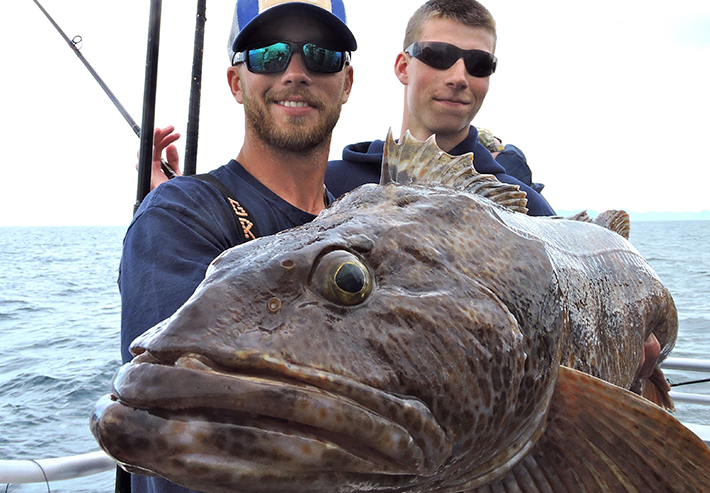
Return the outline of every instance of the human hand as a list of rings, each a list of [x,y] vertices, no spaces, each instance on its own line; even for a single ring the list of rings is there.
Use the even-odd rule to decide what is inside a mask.
[[[168,181],[169,177],[164,171],[162,167],[163,163],[173,171],[174,175],[181,176],[182,172],[180,171],[178,150],[173,143],[179,139],[180,134],[174,131],[174,126],[169,126],[164,128],[155,128],[154,135],[153,156],[151,174],[151,182],[150,189],[152,190],[162,183]],[[166,154],[166,160],[162,160],[162,154],[164,150]]]
[[[164,128],[156,128],[154,132],[154,141],[153,156],[151,176],[151,190],[169,179],[161,167],[163,150],[165,149],[167,166],[178,176],[182,175],[179,164],[179,154],[174,142],[179,139],[180,134],[174,131],[174,126],[169,126]]]

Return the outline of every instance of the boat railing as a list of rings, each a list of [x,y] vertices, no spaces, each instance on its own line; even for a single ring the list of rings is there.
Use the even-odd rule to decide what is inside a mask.
[[[710,360],[670,357],[665,359],[661,365],[662,370],[674,370],[696,372],[710,374]],[[671,390],[670,395],[676,404],[681,403],[704,405],[710,405],[710,395],[706,394],[689,393]],[[701,438],[704,442],[710,446],[710,426],[702,424],[694,423],[683,420],[683,424]]]
[[[677,370],[710,373],[710,360],[706,360],[682,358],[672,358],[668,357],[661,365],[662,369],[667,370]],[[671,395],[675,402],[710,405],[710,395],[704,394],[699,394],[671,391]]]
[[[47,483],[78,478],[104,472],[115,469],[117,463],[102,451],[97,451],[85,454],[58,458],[27,460],[0,460],[0,484]],[[705,360],[682,358],[667,358],[660,366],[666,370],[677,370],[710,373],[710,360]],[[706,405],[710,405],[710,395],[671,391],[671,395],[676,403],[686,403]],[[700,437],[704,442],[710,446],[710,426],[699,424],[683,422],[683,424]]]
[[[117,463],[102,451],[97,451],[90,453],[66,457],[45,459],[27,460],[0,460],[0,484],[48,483],[92,475],[115,469]]]

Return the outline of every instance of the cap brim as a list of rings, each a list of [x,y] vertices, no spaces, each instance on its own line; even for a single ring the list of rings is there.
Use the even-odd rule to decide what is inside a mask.
[[[342,49],[349,51],[355,51],[358,47],[354,36],[348,27],[335,15],[315,5],[304,3],[290,3],[269,8],[245,26],[235,38],[233,46],[233,52],[239,52],[244,51],[248,45],[248,41],[251,35],[262,25],[278,17],[289,15],[302,14],[320,21],[330,28],[343,43]]]

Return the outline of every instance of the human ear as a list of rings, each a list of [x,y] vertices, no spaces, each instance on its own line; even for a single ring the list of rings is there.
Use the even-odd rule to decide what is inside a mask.
[[[238,103],[243,104],[243,95],[241,87],[241,75],[237,66],[231,66],[227,71],[227,76],[229,85],[234,98]]]
[[[394,66],[394,70],[395,74],[399,80],[403,85],[408,85],[408,70],[410,58],[406,53],[400,52],[397,57]]]
[[[344,87],[342,101],[343,104],[347,102],[352,89],[354,78],[354,71],[352,66],[348,65],[346,68],[346,74],[344,83]]]

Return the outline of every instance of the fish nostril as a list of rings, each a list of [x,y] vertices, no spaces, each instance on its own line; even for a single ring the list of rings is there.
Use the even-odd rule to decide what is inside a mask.
[[[276,298],[272,298],[268,301],[267,305],[269,311],[274,314],[278,312],[281,308],[282,304],[280,299]]]
[[[290,260],[284,260],[283,262],[282,260],[281,266],[285,269],[290,270],[294,268],[296,266],[295,265],[294,261]]]

